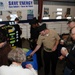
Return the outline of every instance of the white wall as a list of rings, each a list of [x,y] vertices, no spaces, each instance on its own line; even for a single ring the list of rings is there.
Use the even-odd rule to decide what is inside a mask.
[[[21,38],[25,38],[26,39],[30,38],[30,25],[27,23],[21,23],[23,24],[19,24],[22,29],[22,33]]]
[[[49,29],[53,29],[57,31],[58,34],[65,34],[69,33],[67,22],[45,22],[47,25],[48,30]],[[30,37],[30,25],[27,23],[23,23],[25,24],[19,24],[22,29],[22,33],[21,37],[27,39],[31,38]]]
[[[2,11],[2,15],[0,15],[0,18],[4,19],[2,20],[4,21],[8,21],[6,17],[11,14],[7,12],[9,11]],[[22,19],[20,20],[27,20],[27,10],[21,10],[22,14]],[[16,11],[12,11],[12,14],[17,14],[17,11],[15,10]]]
[[[68,5],[65,6],[61,5],[63,6],[59,5],[43,5],[42,16],[43,18],[44,14],[44,8],[49,8],[49,11],[50,19],[55,19],[56,15],[56,9],[58,8],[62,8],[63,10],[62,9],[63,17],[64,18],[67,8],[71,8],[71,16],[74,17],[75,16],[75,12],[74,9],[75,11],[75,6],[66,6]],[[34,13],[37,18],[38,16],[38,9],[37,11],[38,7],[36,4],[34,8],[35,12],[36,13]]]
[[[75,6],[69,6],[65,5],[67,6],[53,5],[43,5],[43,8],[44,9],[44,7],[47,8],[45,7],[49,8],[50,19],[55,19],[56,15],[56,13],[55,13],[57,8],[62,8],[63,9],[62,13],[63,11],[63,18],[65,14],[67,8],[71,8],[71,16],[75,16]],[[68,28],[67,23],[68,22],[46,22],[47,24],[47,26],[50,30],[51,28],[56,30],[58,33],[59,34],[67,33],[70,31],[66,28]],[[20,25],[22,29],[22,36],[20,37],[23,37],[27,39],[28,38],[30,38],[30,25],[27,23],[22,24]],[[9,11],[1,11],[3,12],[1,16],[0,14],[0,18],[2,18],[5,22],[7,20],[6,16],[11,15],[7,12]],[[27,10],[21,10],[22,14],[22,20],[26,20],[27,18]],[[34,5],[34,15],[37,19],[38,15],[38,5],[36,5],[38,4]],[[12,11],[13,14],[17,12],[16,11]],[[41,16],[44,16],[44,12],[42,13],[43,15]],[[19,10],[20,10],[20,9],[19,8]],[[44,11],[44,10],[43,10],[43,11]]]
[[[43,5],[43,9],[42,12],[43,10],[42,15],[43,18],[44,14],[44,7],[47,8],[49,8],[49,11],[50,19],[55,19],[56,15],[56,9],[58,8],[62,8],[63,9],[62,14],[63,12],[63,18],[64,18],[67,8],[71,8],[71,16],[74,17],[75,16],[75,12],[74,9],[75,11],[75,6],[66,6],[68,5],[65,6],[61,5],[63,6],[57,5]],[[7,20],[6,16],[11,15],[7,12],[9,11],[2,11],[2,15],[0,15],[0,18],[4,19],[3,20],[3,21],[7,21]],[[27,9],[25,10],[21,10],[22,14],[22,20],[27,20]],[[38,5],[36,5],[38,4],[34,5],[34,9],[33,12],[34,10],[33,14],[34,12],[34,17],[37,17],[38,19]],[[13,14],[17,12],[16,10],[11,12],[13,13]],[[19,10],[20,10],[20,9],[19,8]]]

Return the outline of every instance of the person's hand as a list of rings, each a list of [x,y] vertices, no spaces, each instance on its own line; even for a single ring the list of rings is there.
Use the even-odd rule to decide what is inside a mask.
[[[55,45],[52,49],[52,51],[55,51],[57,48]]]
[[[62,55],[58,57],[60,59],[58,60],[63,60],[64,58],[64,56]]]
[[[34,54],[34,52],[32,52],[31,51],[30,56],[33,56]]]
[[[5,47],[3,46],[7,43],[5,42],[3,42],[1,43],[0,44],[0,48]]]
[[[27,63],[26,68],[30,69],[34,67],[30,64],[28,64]]]
[[[66,48],[64,49],[65,50],[61,49],[61,53],[64,57],[65,56],[68,54],[68,50]]]

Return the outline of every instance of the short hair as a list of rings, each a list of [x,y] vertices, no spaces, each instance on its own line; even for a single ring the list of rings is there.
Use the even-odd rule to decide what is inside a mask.
[[[75,19],[71,19],[67,21],[69,22],[66,24],[70,24],[71,22],[75,22]]]
[[[21,63],[25,61],[26,61],[26,56],[24,51],[20,48],[15,48],[11,50],[8,54],[8,59],[13,62],[16,62]]]
[[[15,21],[19,21],[19,19],[17,18],[15,18]]]

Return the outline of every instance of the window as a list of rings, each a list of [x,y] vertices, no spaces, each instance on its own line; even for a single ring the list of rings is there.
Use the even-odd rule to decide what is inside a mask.
[[[71,17],[66,17],[67,19],[71,19]]]
[[[41,18],[44,19],[48,19],[46,20],[50,19],[50,18],[46,16],[46,17]]]
[[[56,19],[62,19],[62,8],[57,8],[56,13]]]

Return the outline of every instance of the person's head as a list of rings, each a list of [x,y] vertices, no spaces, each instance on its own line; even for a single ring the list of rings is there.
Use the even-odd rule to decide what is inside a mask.
[[[68,24],[69,28],[73,28],[75,25],[75,19],[70,19],[72,20],[69,20],[67,24]]]
[[[35,17],[31,20],[30,19],[29,25],[30,23],[31,27],[35,28],[39,26],[38,21]]]
[[[19,19],[17,18],[15,18],[15,22],[18,23],[19,21]]]
[[[75,41],[75,27],[73,27],[70,31],[71,36],[74,41]]]
[[[60,41],[60,44],[64,45],[64,40],[62,38]]]
[[[46,23],[43,23],[42,25],[38,27],[38,32],[42,35],[46,35],[46,29],[47,31]]]
[[[21,63],[25,61],[26,61],[26,56],[24,51],[20,48],[15,48],[11,50],[8,54],[8,59],[12,62]]]

